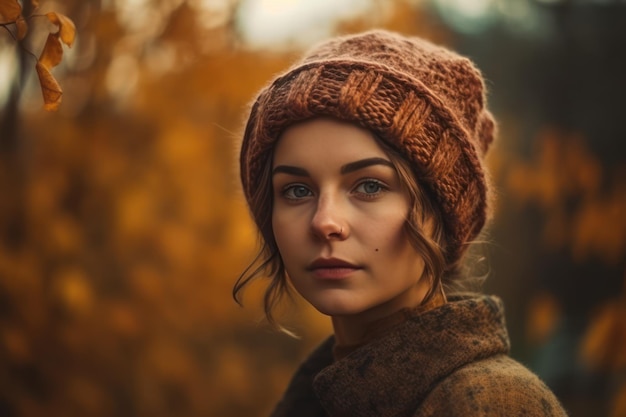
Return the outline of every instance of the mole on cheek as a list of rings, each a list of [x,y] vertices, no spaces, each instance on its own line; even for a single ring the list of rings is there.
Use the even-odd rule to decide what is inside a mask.
[[[377,248],[375,248],[375,251],[377,252],[380,250]]]

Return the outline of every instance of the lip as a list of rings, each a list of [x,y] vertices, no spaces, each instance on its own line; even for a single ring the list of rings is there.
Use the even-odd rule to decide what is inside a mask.
[[[350,262],[335,258],[318,258],[310,264],[307,268],[307,270],[312,271],[316,278],[332,280],[344,279],[348,277],[356,271],[362,269],[360,266],[352,264]]]

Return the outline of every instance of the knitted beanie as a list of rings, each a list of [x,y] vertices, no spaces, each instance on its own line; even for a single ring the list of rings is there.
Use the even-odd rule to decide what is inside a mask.
[[[495,122],[486,107],[485,90],[481,74],[467,58],[416,37],[407,37],[380,29],[359,34],[334,38],[315,47],[297,64],[262,90],[252,106],[244,134],[240,157],[240,174],[245,195],[250,205],[254,193],[259,193],[263,169],[271,160],[274,146],[284,130],[295,123],[317,117],[330,117],[356,124],[373,132],[406,158],[411,164],[419,184],[429,190],[441,212],[447,237],[446,260],[453,263],[460,258],[468,242],[474,239],[482,229],[488,216],[488,181],[483,163],[483,157],[494,138]]]

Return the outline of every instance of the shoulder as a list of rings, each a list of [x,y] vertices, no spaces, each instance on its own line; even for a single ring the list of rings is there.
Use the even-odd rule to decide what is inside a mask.
[[[330,337],[321,343],[308,357],[300,366],[292,378],[283,396],[276,406],[271,414],[271,417],[285,417],[297,415],[301,417],[314,417],[326,415],[313,390],[313,380],[320,370],[332,363],[333,359],[332,354],[332,347],[334,344],[334,338]]]
[[[487,416],[521,415],[531,417],[561,417],[567,415],[552,392],[539,378],[521,364],[505,355],[499,355],[493,357],[473,362],[460,368],[440,381],[432,390],[424,400],[416,416],[434,416],[438,415],[455,416]]]

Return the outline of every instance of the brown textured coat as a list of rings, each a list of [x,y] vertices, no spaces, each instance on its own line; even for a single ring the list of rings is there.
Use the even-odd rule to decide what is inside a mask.
[[[334,362],[332,351],[334,341],[332,337],[319,346],[302,365],[295,375],[283,398],[274,411],[272,417],[416,416],[530,416],[566,416],[565,412],[550,390],[531,372],[508,356],[509,344],[501,301],[495,297],[484,296],[451,302],[443,306],[412,317],[390,330],[383,336],[358,349],[343,359]]]

